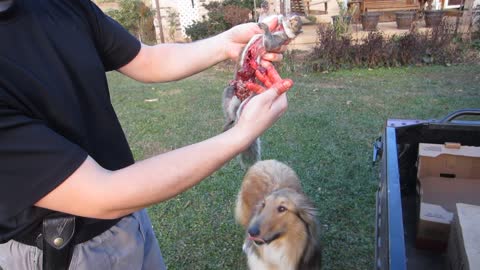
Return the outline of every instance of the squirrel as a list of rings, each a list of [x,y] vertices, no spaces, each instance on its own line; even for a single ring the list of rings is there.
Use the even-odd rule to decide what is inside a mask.
[[[264,32],[264,34],[254,36],[244,49],[241,55],[241,57],[236,67],[234,80],[237,80],[237,73],[244,64],[246,52],[251,49],[252,46],[263,46],[265,52],[273,52],[278,51],[291,40],[301,33],[302,22],[299,16],[293,15],[286,17],[278,14],[278,30],[272,32],[266,23],[260,22],[257,24]],[[234,84],[230,83],[224,90],[222,99],[222,103],[225,119],[223,130],[224,132],[234,126],[241,113],[243,106],[247,103],[251,96],[242,102],[235,94],[236,88]],[[240,154],[239,159],[241,167],[245,169],[249,167],[261,159],[261,142],[258,137],[249,147],[249,148]],[[260,43],[254,42],[259,38],[264,40]],[[258,61],[259,61],[262,55],[257,55]]]

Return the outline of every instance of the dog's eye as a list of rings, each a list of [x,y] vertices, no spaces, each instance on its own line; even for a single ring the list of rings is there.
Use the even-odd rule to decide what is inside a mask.
[[[261,204],[261,208],[264,208],[266,204],[264,203],[266,202],[262,202]]]
[[[284,206],[280,206],[277,208],[278,212],[281,212],[279,213],[284,212],[287,210]]]

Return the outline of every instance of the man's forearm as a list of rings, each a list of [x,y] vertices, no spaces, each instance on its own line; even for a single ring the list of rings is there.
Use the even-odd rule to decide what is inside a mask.
[[[135,69],[144,71],[136,79],[143,82],[162,82],[179,80],[200,72],[228,58],[225,49],[225,43],[222,39],[222,34],[210,38],[190,43],[161,44],[153,46],[142,45],[141,56],[145,58],[143,62],[146,66]]]
[[[142,208],[152,204],[167,200],[190,188],[217,170],[242,150],[246,144],[237,137],[236,139],[235,131],[231,133],[226,132],[208,140],[172,151],[137,163],[131,166],[121,170],[113,172],[110,178],[111,184],[107,183],[105,187],[115,185],[121,190],[126,192],[122,198],[111,198],[116,202],[111,204],[116,210],[123,209],[131,209]],[[132,191],[132,181],[136,183],[136,188]],[[125,214],[120,212],[120,215]]]
[[[202,142],[184,147],[140,162],[117,171],[108,171],[100,167],[90,156],[79,169],[64,182],[36,204],[37,206],[82,216],[98,218],[116,218],[133,212],[144,207],[169,199],[193,186],[222,166],[246,147],[253,138],[249,138],[234,130],[230,130],[217,136]]]

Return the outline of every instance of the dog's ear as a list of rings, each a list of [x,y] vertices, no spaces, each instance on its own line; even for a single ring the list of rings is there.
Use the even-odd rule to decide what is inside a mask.
[[[308,228],[308,233],[310,237],[312,237],[318,235],[317,229],[318,225],[317,218],[317,211],[313,204],[307,197],[302,194],[297,201],[297,209],[299,217],[304,221]]]
[[[299,269],[319,269],[321,262],[321,248],[319,236],[319,224],[317,218],[317,212],[313,205],[313,203],[305,197],[303,196],[300,204],[298,208],[298,214],[305,224],[307,228],[308,235],[307,240],[308,242],[302,256]]]

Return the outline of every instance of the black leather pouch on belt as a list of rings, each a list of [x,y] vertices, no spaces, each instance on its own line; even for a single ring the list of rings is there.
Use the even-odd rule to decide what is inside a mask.
[[[75,231],[75,217],[73,216],[59,213],[55,213],[44,218],[42,226],[42,235],[43,241],[42,245],[43,255],[43,270],[67,270],[69,266],[74,248],[74,243],[73,239]]]

